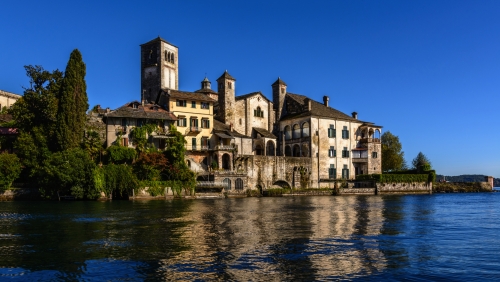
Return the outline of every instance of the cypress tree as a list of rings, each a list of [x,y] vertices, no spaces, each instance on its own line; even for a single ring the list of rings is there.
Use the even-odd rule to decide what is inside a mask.
[[[56,144],[59,150],[65,150],[78,147],[82,141],[86,117],[86,112],[88,108],[88,100],[86,90],[86,84],[85,79],[86,71],[86,67],[79,50],[75,49],[71,54],[66,68],[59,95],[59,100],[56,130]]]

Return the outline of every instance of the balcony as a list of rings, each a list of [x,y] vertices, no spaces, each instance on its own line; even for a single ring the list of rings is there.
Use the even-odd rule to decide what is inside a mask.
[[[286,144],[293,143],[299,143],[310,142],[310,136],[307,136],[303,137],[289,139],[286,139],[285,142]]]
[[[192,134],[196,135],[201,132],[201,128],[200,128],[197,126],[191,126],[186,129],[186,133],[184,134],[189,135],[194,135]]]
[[[231,151],[236,149],[236,146],[234,144],[231,144],[227,145],[217,145],[215,146],[215,150]]]
[[[368,160],[368,151],[366,150],[357,150],[353,149],[352,152],[352,162],[355,163],[366,163]]]
[[[125,126],[119,126],[115,128],[115,131],[116,135],[123,135],[127,133],[127,127]]]
[[[380,139],[378,138],[363,138],[359,140],[359,142],[364,143],[380,143]]]

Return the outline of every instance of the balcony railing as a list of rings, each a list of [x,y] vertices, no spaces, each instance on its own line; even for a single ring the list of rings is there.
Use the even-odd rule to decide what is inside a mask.
[[[196,134],[201,132],[201,128],[200,128],[197,126],[191,126],[186,129],[186,134],[194,133]]]
[[[120,127],[116,127],[115,130],[116,134],[118,135],[122,135],[127,133],[127,127],[125,126],[118,126]]]
[[[215,150],[223,150],[230,151],[235,149],[236,148],[234,144],[229,144],[231,145],[217,145],[215,146]]]
[[[196,185],[198,187],[204,187],[208,188],[217,187],[227,187],[228,184],[223,182],[219,182],[205,181],[198,181]]]
[[[364,143],[380,143],[380,139],[378,138],[363,138],[359,140],[361,141],[359,142]]]

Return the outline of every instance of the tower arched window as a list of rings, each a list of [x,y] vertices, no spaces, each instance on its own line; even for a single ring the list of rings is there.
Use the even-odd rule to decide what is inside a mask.
[[[264,112],[260,109],[262,108],[258,107],[254,110],[254,116],[259,117],[264,117]]]
[[[285,140],[290,140],[291,138],[291,130],[290,126],[287,126],[284,128]]]
[[[171,53],[171,63],[175,63],[175,60],[174,53]]]
[[[293,129],[292,138],[295,139],[300,138],[301,132],[300,132],[301,130],[299,125],[297,124],[296,123],[293,127]]]
[[[302,125],[302,137],[309,137],[310,135],[309,123],[308,122],[304,122]]]
[[[228,89],[232,89],[232,83],[230,82],[228,82]]]

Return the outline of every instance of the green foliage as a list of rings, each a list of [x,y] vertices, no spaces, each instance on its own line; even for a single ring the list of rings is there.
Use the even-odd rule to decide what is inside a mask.
[[[412,167],[413,169],[430,170],[431,168],[431,163],[425,155],[421,152],[419,152],[417,156],[412,160]]]
[[[168,162],[167,158],[163,154],[159,152],[154,152],[152,153],[142,153],[134,164],[134,172],[140,180],[152,180],[154,181],[162,179],[162,172],[165,178],[167,169],[172,169]]]
[[[152,196],[157,196],[164,195],[165,189],[165,187],[171,187],[171,182],[169,181],[160,181],[150,180],[146,180],[144,181],[140,181],[140,187],[143,188],[148,187],[148,193]]]
[[[7,114],[8,112],[8,110],[6,106],[2,107],[0,109],[0,114]]]
[[[88,108],[88,100],[86,90],[86,84],[85,79],[86,71],[86,67],[78,48],[71,53],[65,72],[60,91],[56,127],[55,142],[59,150],[64,150],[79,147],[82,141],[83,134],[86,118],[86,112]]]
[[[385,172],[397,170],[402,170],[406,169],[406,165],[404,157],[404,153],[402,150],[402,146],[399,140],[399,137],[394,135],[388,131],[381,135],[382,157],[382,171]]]
[[[363,175],[358,175],[355,180],[362,181],[374,181],[380,183],[405,183],[424,182],[428,182],[429,178],[429,174],[367,174]]]
[[[103,143],[100,137],[98,132],[94,131],[91,130],[86,133],[84,137],[83,144],[84,149],[85,149],[93,161],[95,158],[100,157],[99,156],[103,149]]]
[[[79,148],[52,153],[41,165],[35,169],[35,175],[40,193],[44,198],[51,199],[56,198],[59,191],[59,195],[72,195],[80,199],[88,198],[93,199],[99,194],[94,185],[93,178],[93,173],[95,165],[86,152]]]
[[[24,168],[22,175],[23,181],[37,183],[38,181],[33,178],[35,172],[43,163],[46,160],[51,156],[51,152],[49,149],[47,139],[42,128],[38,127],[34,127],[30,132],[20,132],[17,139],[14,143],[14,147],[21,162]]]
[[[147,150],[148,150],[148,135],[149,135],[158,127],[154,124],[146,124],[140,127],[135,127],[131,132],[131,136],[132,140],[136,147],[136,148],[139,152],[143,152]]]
[[[123,163],[132,164],[137,155],[136,151],[132,148],[130,148],[122,146],[112,145],[106,149],[106,158],[108,163],[125,164]]]
[[[467,182],[457,183],[437,182],[433,184],[433,192],[450,193],[458,192],[462,193],[479,192],[492,192],[492,189],[484,186],[479,182]]]
[[[139,182],[137,178],[133,172],[131,167],[124,164],[108,164],[99,169],[101,169],[104,175],[104,191],[108,196],[113,195],[119,196],[130,195],[133,190],[137,190],[139,187]]]
[[[21,172],[21,163],[18,157],[14,154],[2,153],[0,156],[0,191],[4,190],[9,189],[13,181],[18,178]]]

